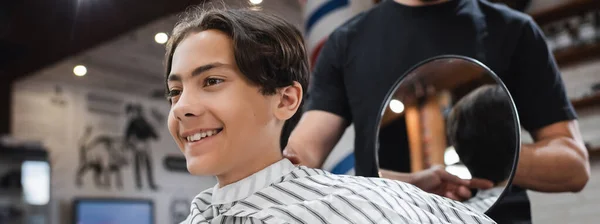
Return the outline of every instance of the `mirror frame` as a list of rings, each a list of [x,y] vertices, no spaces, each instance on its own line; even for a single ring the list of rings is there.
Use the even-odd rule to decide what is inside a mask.
[[[511,187],[516,171],[518,165],[521,148],[521,130],[518,112],[512,96],[502,80],[498,77],[494,71],[479,61],[469,57],[459,55],[447,54],[432,57],[424,60],[411,67],[396,80],[386,95],[377,115],[376,123],[374,132],[375,134],[375,165],[379,171],[379,135],[380,127],[379,127],[385,113],[387,107],[392,99],[391,98],[400,86],[399,85],[406,77],[418,68],[430,62],[443,59],[451,59],[464,60],[472,63],[477,66],[481,66],[484,70],[488,71],[494,80],[507,94],[514,114],[513,119],[514,126],[516,127],[515,135],[515,154],[510,174],[507,180],[507,184],[498,198],[484,213],[487,214],[501,201]]]

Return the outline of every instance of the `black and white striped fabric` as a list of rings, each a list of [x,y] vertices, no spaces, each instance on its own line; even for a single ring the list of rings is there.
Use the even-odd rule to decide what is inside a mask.
[[[500,186],[485,190],[480,190],[475,196],[468,200],[462,203],[466,204],[472,208],[477,209],[477,211],[484,212],[488,210],[498,199],[500,195],[501,195],[505,188],[505,186]]]
[[[496,223],[484,214],[464,204],[432,194],[427,193],[412,185],[397,181],[379,178],[370,178],[332,174],[326,171],[293,165],[289,160],[284,159],[238,182],[220,188],[216,186],[197,195],[191,205],[190,215],[182,224],[214,223],[243,224],[285,224],[289,223],[312,224],[341,224],[345,223],[358,224],[366,223],[375,224],[388,223],[392,224],[443,223],[471,223],[482,224]]]

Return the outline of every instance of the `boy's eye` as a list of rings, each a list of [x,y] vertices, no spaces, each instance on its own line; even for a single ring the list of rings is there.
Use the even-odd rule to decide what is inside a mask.
[[[166,94],[166,97],[170,104],[171,103],[172,105],[173,101],[173,98],[181,94],[181,90],[175,89],[170,89],[172,90],[168,90]]]
[[[205,79],[205,86],[210,86],[218,84],[224,81],[223,79],[215,78],[209,78]]]
[[[179,95],[181,92],[181,90],[173,89],[171,90],[169,90],[167,94],[167,97],[171,98],[172,97]]]

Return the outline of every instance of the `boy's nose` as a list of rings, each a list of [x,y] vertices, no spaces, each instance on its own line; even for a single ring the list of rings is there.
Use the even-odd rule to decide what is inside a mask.
[[[200,116],[202,114],[203,110],[203,106],[199,101],[195,101],[184,95],[182,95],[179,101],[174,106],[173,111],[177,119],[181,121],[181,120],[188,119]]]
[[[200,109],[201,106],[196,104],[187,104],[185,105],[177,105],[175,109],[174,108],[175,116],[176,116],[178,120],[182,120],[196,117],[201,114]]]

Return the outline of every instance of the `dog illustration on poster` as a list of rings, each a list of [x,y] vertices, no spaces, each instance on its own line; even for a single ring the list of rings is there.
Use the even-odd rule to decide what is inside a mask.
[[[102,188],[110,188],[112,177],[114,177],[117,188],[123,188],[123,182],[120,168],[128,164],[124,150],[122,138],[118,136],[100,135],[91,138],[93,127],[87,126],[83,136],[80,140],[80,164],[76,176],[76,183],[80,188],[83,184],[83,177],[89,170],[93,171],[94,178],[93,179],[96,186]]]
[[[147,186],[153,190],[159,189],[154,178],[153,171],[150,142],[159,138],[154,128],[146,118],[142,107],[138,104],[127,104],[124,111],[127,116],[127,122],[122,135],[118,136],[113,136],[102,134],[97,135],[92,138],[93,127],[88,126],[79,142],[80,150],[80,161],[78,170],[76,174],[76,185],[80,187],[84,184],[82,179],[89,171],[93,171],[93,179],[96,186],[100,188],[111,188],[114,179],[115,186],[122,190],[123,186],[123,180],[122,169],[128,165],[132,165],[134,176],[135,184],[138,190],[143,188],[144,178],[147,182]],[[154,120],[161,121],[160,117],[153,113]]]

